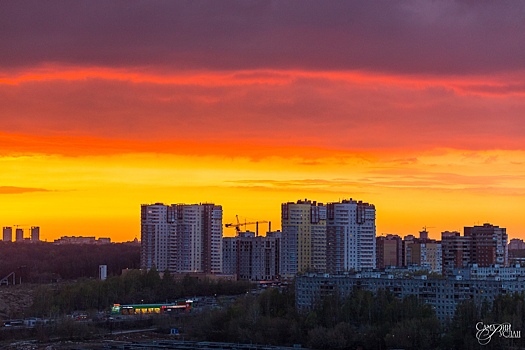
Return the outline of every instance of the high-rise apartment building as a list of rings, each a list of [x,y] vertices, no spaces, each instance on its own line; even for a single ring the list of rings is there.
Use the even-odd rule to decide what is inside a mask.
[[[223,242],[222,246],[223,252],[223,268],[222,273],[228,275],[236,275],[238,278],[238,237],[223,237]]]
[[[401,236],[390,234],[385,235],[387,236],[376,236],[376,268],[380,269],[384,269],[386,267],[399,267],[403,266],[403,259],[402,248],[403,242]]]
[[[239,232],[238,236],[234,237],[223,237],[223,274],[237,275],[237,279],[246,280],[258,281],[265,280],[274,280],[278,278],[280,274],[280,249],[281,231],[267,232],[265,237],[256,235],[254,232],[245,231],[247,232]]]
[[[39,242],[40,240],[40,227],[36,226],[32,226],[34,227],[31,227],[31,241],[34,242]]]
[[[282,204],[281,218],[282,222],[281,256],[280,258],[281,264],[281,275],[286,278],[290,278],[299,272],[312,271],[324,272],[326,269],[326,207],[321,203],[314,202],[307,200],[300,200],[296,203],[290,202]]]
[[[167,206],[161,203],[157,203],[150,205],[141,205],[141,268],[146,269],[150,269],[154,267],[159,271],[163,271],[167,269],[172,270],[173,266],[170,264],[172,260],[169,255],[174,253],[169,245],[175,242],[175,231],[170,236],[170,224],[167,215]]]
[[[222,273],[222,207],[212,204],[176,204],[168,206],[161,203],[150,205],[141,205],[141,268],[149,269],[155,266],[158,270],[162,271],[167,269],[172,272],[181,273],[189,272]]]
[[[442,238],[441,242],[442,246],[442,266],[443,274],[447,275],[452,273],[453,269],[467,267],[471,263],[471,259],[470,255],[471,251],[472,243],[471,237],[460,236],[460,232],[454,231],[446,231],[442,233]]]
[[[481,226],[465,227],[463,236],[458,232],[449,232],[447,231],[442,233],[443,274],[451,274],[454,268],[464,268],[476,263],[478,267],[488,267],[492,265],[507,266],[508,262],[508,250],[507,243],[508,237],[505,229],[487,223]]]
[[[3,227],[3,241],[6,242],[11,242],[12,240],[12,227]]]
[[[508,237],[505,228],[502,228],[486,223],[481,226],[465,227],[464,230],[464,236],[472,237],[471,263],[476,264],[481,267],[485,267],[495,264],[502,266],[506,266],[508,262],[508,249],[507,245],[508,241]]]
[[[23,242],[24,238],[24,233],[22,228],[16,228],[15,234],[16,240],[16,242]]]
[[[375,209],[374,205],[350,199],[328,204],[326,225],[327,229],[327,249],[326,247],[327,270],[330,274],[352,270],[374,269],[376,266],[376,238]]]
[[[442,247],[440,242],[425,240],[427,241],[420,241],[411,243],[407,245],[406,252],[407,266],[419,266],[424,268],[431,272],[442,273]]]

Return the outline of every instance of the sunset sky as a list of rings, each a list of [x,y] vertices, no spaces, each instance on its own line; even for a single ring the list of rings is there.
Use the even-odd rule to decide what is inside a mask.
[[[224,222],[261,220],[272,221],[272,228],[280,228],[280,203],[306,198],[323,202],[352,198],[376,205],[377,233],[415,234],[427,225],[431,238],[440,238],[440,232],[488,222],[506,228],[510,238],[525,238],[525,2],[510,1],[340,1],[89,1],[1,1],[0,6],[0,226],[40,226],[42,239],[50,241],[65,235],[108,237],[117,242],[140,238],[140,204],[212,202],[223,206]],[[234,229],[224,229],[224,236],[234,235]]]

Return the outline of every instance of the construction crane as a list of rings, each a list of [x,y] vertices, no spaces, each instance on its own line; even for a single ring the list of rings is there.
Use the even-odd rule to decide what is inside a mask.
[[[258,235],[258,224],[261,223],[268,223],[268,221],[264,221],[248,222],[240,223],[238,216],[239,215],[236,215],[236,219],[237,223],[236,224],[230,223],[225,224],[226,229],[227,228],[234,227],[236,230],[236,235],[238,236],[241,231],[240,227],[249,225],[256,224],[256,235]]]

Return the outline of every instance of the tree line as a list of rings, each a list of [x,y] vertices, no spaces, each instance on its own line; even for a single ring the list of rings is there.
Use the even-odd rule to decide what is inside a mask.
[[[53,285],[41,285],[35,290],[33,304],[30,311],[34,316],[48,317],[66,314],[79,310],[86,311],[107,311],[114,303],[129,304],[171,302],[183,297],[244,294],[252,288],[250,282],[200,280],[187,275],[181,280],[175,280],[167,270],[161,278],[156,268],[148,271],[132,270],[120,276],[112,276],[103,281],[94,279],[81,280],[74,283],[65,283]]]
[[[11,242],[0,242],[0,279],[15,271],[17,283],[29,283],[47,283],[59,279],[71,280],[86,277],[98,277],[98,265],[108,265],[108,275],[119,275],[125,268],[135,269],[140,267],[140,245],[125,243],[117,243],[98,245],[78,245],[68,244],[60,245],[44,242],[23,243]]]
[[[380,291],[376,296],[368,291],[356,289],[347,297],[343,299],[335,295],[325,298],[311,311],[302,313],[295,310],[295,294],[293,288],[285,290],[270,289],[257,296],[250,295],[238,300],[231,306],[225,309],[213,311],[193,321],[188,330],[194,338],[212,341],[221,341],[278,345],[301,344],[310,348],[321,349],[385,349],[395,347],[410,349],[434,348],[439,344],[441,327],[431,307],[412,297],[399,299],[389,292]]]
[[[215,310],[195,318],[186,324],[188,335],[200,340],[283,345],[299,344],[315,349],[404,349],[408,350],[425,349],[516,349],[525,347],[525,339],[519,338],[509,339],[496,333],[487,345],[481,345],[476,337],[476,324],[482,321],[484,325],[509,323],[513,330],[522,330],[525,323],[525,303],[524,294],[500,295],[491,303],[485,302],[479,306],[471,300],[460,303],[452,320],[440,322],[431,306],[412,296],[400,299],[387,291],[380,291],[376,294],[360,289],[354,289],[352,293],[345,298],[341,298],[336,295],[324,298],[312,311],[297,313],[293,289],[281,291],[271,288],[258,296],[249,295],[239,299],[228,308]]]

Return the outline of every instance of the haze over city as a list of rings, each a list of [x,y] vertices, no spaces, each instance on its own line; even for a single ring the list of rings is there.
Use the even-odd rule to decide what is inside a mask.
[[[434,239],[442,232],[488,222],[504,227],[511,238],[525,238],[523,211],[525,203],[525,39],[524,4],[520,2],[344,2],[327,5],[322,2],[124,2],[82,1],[74,2],[3,2],[0,6],[0,226],[41,226],[41,239],[52,240],[65,235],[108,237],[117,242],[140,238],[140,204],[212,202],[223,206],[225,223],[234,222],[236,215],[249,221],[272,221],[272,229],[279,229],[281,203],[306,198],[324,203],[353,198],[375,204],[377,233],[416,234],[425,225]],[[224,236],[236,234],[225,229]]]

